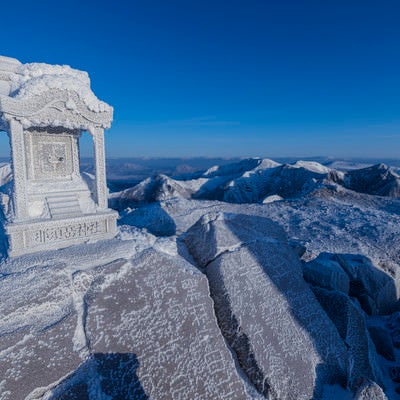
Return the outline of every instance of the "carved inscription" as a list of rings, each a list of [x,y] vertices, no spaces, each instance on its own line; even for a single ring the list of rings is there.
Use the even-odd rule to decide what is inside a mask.
[[[76,163],[74,159],[76,158],[75,151],[76,144],[75,139],[72,135],[66,135],[58,136],[52,133],[52,135],[30,132],[28,136],[30,149],[27,149],[27,155],[30,159],[31,171],[29,175],[33,172],[31,178],[35,180],[64,179],[71,179],[74,170],[80,167],[75,165]]]
[[[37,244],[43,244],[51,242],[70,240],[78,238],[82,238],[89,237],[95,235],[99,233],[106,233],[106,225],[105,221],[95,221],[91,222],[85,222],[50,228],[41,229],[36,231],[31,234],[31,239],[32,243]]]
[[[98,307],[99,312],[93,317],[87,319],[87,332],[101,332],[101,335],[94,335],[91,344],[94,351],[101,352],[113,342],[127,353],[134,351],[141,360],[141,366],[138,370],[138,377],[146,393],[151,399],[160,400],[167,398],[177,400],[196,399],[200,400],[211,399],[229,400],[246,398],[232,359],[218,330],[213,312],[213,305],[208,294],[208,286],[205,279],[199,275],[192,275],[189,271],[178,268],[175,260],[171,261],[153,250],[144,254],[135,260],[135,273],[126,275],[123,281],[115,282],[116,290],[112,288],[108,295],[91,303],[92,311]],[[129,308],[119,300],[120,296],[126,296],[127,290],[131,291]],[[168,376],[169,371],[175,371],[174,376]],[[140,325],[141,331],[135,328]],[[116,320],[113,315],[119,315]]]
[[[39,151],[38,151],[40,163],[40,173],[45,174],[49,173],[53,176],[56,175],[60,176],[64,176],[67,174],[66,153],[66,148],[65,144],[59,143],[40,143],[39,146]]]

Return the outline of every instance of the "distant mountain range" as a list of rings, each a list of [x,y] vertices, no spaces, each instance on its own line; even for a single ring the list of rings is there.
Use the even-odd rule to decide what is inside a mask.
[[[335,191],[351,190],[360,193],[382,196],[400,197],[400,177],[394,168],[381,163],[363,168],[346,170],[332,168],[314,161],[298,161],[292,164],[282,164],[269,159],[251,158],[232,163],[213,167],[201,172],[178,174],[172,177],[162,174],[149,177],[132,187],[111,195],[112,202],[122,206],[128,202],[147,203],[175,198],[213,200],[217,200],[232,203],[260,203],[306,196],[324,188]],[[336,166],[336,162],[331,163]]]

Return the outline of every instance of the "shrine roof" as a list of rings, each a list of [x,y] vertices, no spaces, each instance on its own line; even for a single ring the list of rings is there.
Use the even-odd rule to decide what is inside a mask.
[[[90,79],[86,72],[77,70],[65,65],[52,65],[41,63],[20,64],[17,60],[0,56],[0,116],[3,120],[11,117],[20,121],[25,128],[36,126],[42,127],[49,126],[61,126],[71,129],[87,129],[92,126],[107,128],[111,125],[113,111],[112,107],[97,98],[90,87]]]

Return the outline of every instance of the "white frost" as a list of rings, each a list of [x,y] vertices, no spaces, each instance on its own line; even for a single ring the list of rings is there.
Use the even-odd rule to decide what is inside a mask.
[[[11,97],[23,99],[38,95],[50,89],[72,90],[76,92],[81,99],[92,112],[103,112],[112,110],[110,106],[96,97],[90,88],[90,79],[86,72],[74,69],[66,65],[51,65],[43,63],[31,63],[29,64],[23,64],[18,68],[17,73],[10,76],[11,82]],[[76,106],[70,102],[66,105],[70,109],[75,109]]]

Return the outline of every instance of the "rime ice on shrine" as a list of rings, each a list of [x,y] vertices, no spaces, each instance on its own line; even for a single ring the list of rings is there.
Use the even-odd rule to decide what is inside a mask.
[[[64,66],[41,64],[21,64],[18,60],[0,56],[0,129],[8,133],[10,140],[14,180],[9,202],[3,203],[7,220],[6,230],[9,240],[9,254],[13,256],[35,251],[60,248],[94,239],[104,239],[113,237],[116,232],[116,212],[108,208],[105,168],[104,137],[104,130],[110,127],[113,111],[112,107],[97,99],[90,88],[90,81],[87,73]],[[79,150],[78,140],[83,131],[88,131],[93,139],[95,164],[95,181],[85,180],[80,173]]]

